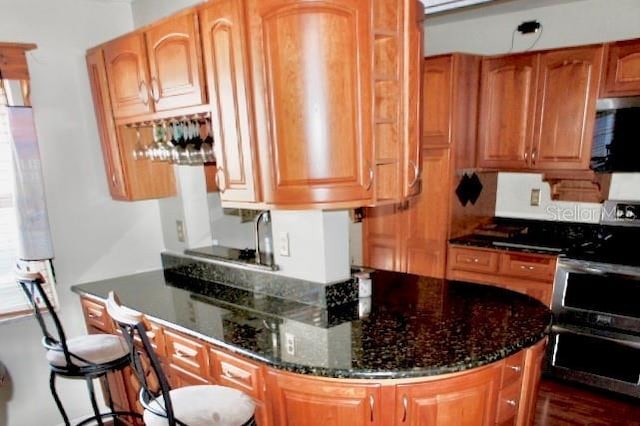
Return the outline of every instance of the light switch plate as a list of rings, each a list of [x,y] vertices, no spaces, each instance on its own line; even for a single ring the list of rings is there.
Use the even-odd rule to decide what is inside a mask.
[[[176,220],[176,228],[177,238],[179,242],[185,242],[184,226],[183,221],[179,220]]]
[[[533,206],[539,206],[540,204],[540,189],[538,188],[534,188],[531,190],[530,201],[530,205]]]
[[[290,356],[295,356],[295,336],[291,333],[285,333],[285,347],[287,354],[292,355]]]
[[[290,256],[289,236],[287,232],[281,232],[279,235],[278,244],[279,250],[279,254],[286,257]]]

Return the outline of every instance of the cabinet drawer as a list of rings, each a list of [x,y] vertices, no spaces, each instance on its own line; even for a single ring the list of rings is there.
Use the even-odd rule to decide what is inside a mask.
[[[192,338],[185,337],[171,331],[165,330],[164,335],[166,354],[170,364],[173,364],[191,373],[201,376],[206,376],[207,372],[207,357],[206,346]]]
[[[515,419],[518,411],[519,402],[522,382],[519,380],[502,389],[499,394],[496,421],[497,424],[510,424],[510,420]]]
[[[455,247],[452,247],[450,251],[451,259],[453,269],[472,271],[476,272],[493,273],[497,272],[499,257],[499,253],[483,250],[479,250]]]
[[[187,371],[175,365],[171,364],[170,363],[168,371],[168,377],[172,388],[177,388],[198,385],[206,385],[210,384],[208,380],[204,378]]]
[[[114,330],[113,323],[106,310],[106,306],[104,304],[83,298],[81,301],[83,311],[85,318],[87,324],[100,330],[106,333],[110,333]]]
[[[552,257],[534,256],[534,255],[514,253],[505,253],[501,255],[499,273],[505,275],[526,278],[526,279],[539,281],[552,282],[555,273],[556,259]]]
[[[521,379],[524,366],[524,358],[525,351],[521,350],[520,352],[507,358],[504,365],[503,370],[501,384],[501,388],[508,386],[514,382],[518,381]]]
[[[256,399],[261,399],[262,376],[260,367],[251,363],[217,350],[211,349],[210,354],[211,374],[219,384],[235,388],[244,392]]]

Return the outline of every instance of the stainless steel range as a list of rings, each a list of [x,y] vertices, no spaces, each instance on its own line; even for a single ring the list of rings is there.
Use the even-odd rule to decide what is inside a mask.
[[[640,239],[640,203],[618,202],[611,201],[604,204],[602,224],[611,225],[625,225],[625,227],[613,226],[601,226],[592,238],[573,248],[566,257],[558,261],[555,278],[552,305],[554,319],[546,361],[546,374],[594,386],[635,397],[640,397],[640,255],[636,248]]]

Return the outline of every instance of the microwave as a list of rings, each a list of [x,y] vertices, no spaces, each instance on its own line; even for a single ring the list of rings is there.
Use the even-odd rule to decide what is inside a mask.
[[[598,99],[596,106],[596,115],[591,157],[591,169],[597,172],[640,172],[640,97],[626,97],[622,98],[614,98]]]

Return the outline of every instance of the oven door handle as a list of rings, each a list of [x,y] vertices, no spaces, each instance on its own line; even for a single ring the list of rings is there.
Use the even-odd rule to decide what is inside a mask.
[[[582,332],[556,325],[552,325],[551,332],[562,333],[568,333],[575,334],[587,337],[598,338],[604,340],[610,341],[616,343],[636,349],[640,349],[640,341],[636,342],[605,336],[598,334],[591,334]]]

